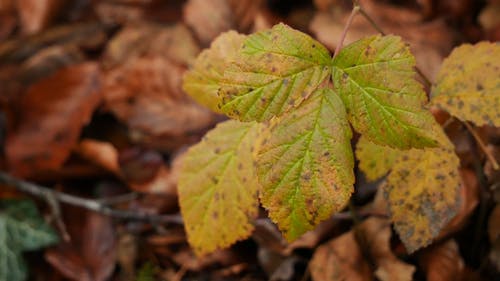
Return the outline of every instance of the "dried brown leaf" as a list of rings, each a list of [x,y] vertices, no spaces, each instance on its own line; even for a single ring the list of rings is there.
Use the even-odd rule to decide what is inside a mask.
[[[60,168],[69,155],[72,148],[76,145],[81,129],[89,120],[94,110],[102,99],[99,90],[99,73],[96,63],[85,63],[63,69],[51,76],[31,86],[20,102],[20,125],[8,135],[6,146],[7,161],[10,171],[17,176],[27,177],[42,170],[54,170]]]
[[[313,280],[373,280],[375,276],[378,280],[385,281],[398,281],[411,280],[416,267],[401,261],[395,256],[390,247],[391,230],[390,223],[387,219],[372,217],[363,222],[354,229],[343,235],[330,241],[316,250],[310,265]],[[373,262],[374,269],[370,268]]]
[[[197,36],[204,45],[208,45],[213,39],[223,32],[233,29],[243,32],[249,31],[254,22],[255,17],[261,8],[264,1],[260,0],[189,0],[184,7],[184,21],[193,29]]]
[[[45,255],[46,260],[66,277],[73,280],[82,281],[103,281],[107,280],[113,272],[116,260],[116,240],[111,218],[96,213],[73,207],[64,208],[65,220],[68,231],[71,237],[71,242],[64,242],[53,248],[46,250]]]
[[[185,69],[160,56],[135,58],[108,73],[105,78],[105,85],[103,90],[106,101],[106,107],[122,121],[128,125],[132,131],[132,139],[137,142],[146,143],[156,148],[164,150],[171,150],[197,140],[199,135],[215,123],[215,115],[208,110],[190,100],[181,90],[182,75]]]
[[[464,262],[459,252],[458,245],[455,240],[449,240],[441,244],[424,250],[419,257],[419,262],[425,273],[428,281],[460,281],[464,271]]]
[[[354,232],[350,231],[336,238],[317,248],[309,265],[313,281],[338,281],[342,280],[361,281],[373,280],[370,265],[364,260],[361,249],[356,241]]]

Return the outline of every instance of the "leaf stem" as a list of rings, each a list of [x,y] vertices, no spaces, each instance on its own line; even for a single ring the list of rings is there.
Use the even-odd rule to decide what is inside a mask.
[[[151,223],[165,223],[182,224],[182,218],[177,215],[158,215],[132,211],[128,210],[121,210],[109,207],[106,203],[96,200],[79,197],[51,189],[15,178],[3,172],[0,172],[0,183],[10,186],[18,190],[38,197],[44,199],[51,205],[51,200],[56,200],[63,203],[76,206],[115,218],[132,220],[147,221]]]
[[[499,170],[500,167],[498,163],[495,158],[487,148],[486,146],[480,137],[474,129],[467,121],[463,121],[463,123],[466,127],[467,129],[474,138],[476,142],[485,154],[488,160],[492,165],[494,169],[495,170]]]
[[[349,28],[352,23],[354,17],[358,12],[360,10],[360,6],[357,3],[355,0],[353,8],[342,33],[339,41],[334,52],[333,58],[335,58],[338,54],[342,48],[347,32]]]

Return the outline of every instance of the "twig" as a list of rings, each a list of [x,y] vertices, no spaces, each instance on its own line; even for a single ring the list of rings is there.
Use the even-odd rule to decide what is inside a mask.
[[[352,10],[347,22],[342,33],[339,41],[334,52],[333,58],[335,58],[338,54],[342,48],[343,43],[345,39],[347,32],[349,28],[352,23],[354,17],[360,9],[360,6],[355,3]]]
[[[494,170],[498,170],[500,168],[498,163],[495,158],[487,148],[486,146],[480,137],[474,129],[467,121],[463,121],[462,123],[464,124],[469,132],[474,138],[476,142],[485,154],[488,160],[492,165],[494,169]]]
[[[143,213],[126,210],[120,210],[112,208],[101,202],[95,200],[83,198],[75,196],[38,185],[15,178],[3,172],[0,172],[0,182],[16,189],[47,200],[47,198],[52,197],[56,199],[60,202],[84,208],[101,214],[120,219],[131,220],[147,221],[151,223],[163,223],[182,224],[183,222],[180,215],[159,215]]]
[[[94,200],[104,205],[114,205],[131,201],[138,198],[139,197],[139,193],[135,192],[130,192],[132,193],[128,193],[111,197],[107,197]]]
[[[55,223],[60,232],[62,237],[65,242],[71,242],[71,237],[67,230],[67,228],[62,218],[61,210],[59,202],[52,196],[48,196],[45,198],[48,205],[50,206],[53,217],[54,217]]]

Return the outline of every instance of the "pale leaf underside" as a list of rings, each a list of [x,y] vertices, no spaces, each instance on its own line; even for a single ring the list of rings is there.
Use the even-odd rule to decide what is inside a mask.
[[[272,220],[276,222],[288,240],[294,240],[307,231],[313,229],[316,225],[344,207],[352,193],[354,180],[353,169],[353,157],[350,142],[352,134],[345,115],[345,109],[338,95],[330,89],[323,89],[317,91],[294,111],[272,120],[269,129],[263,133],[263,138],[258,150],[257,160],[257,173],[262,186],[261,203],[267,209]]]

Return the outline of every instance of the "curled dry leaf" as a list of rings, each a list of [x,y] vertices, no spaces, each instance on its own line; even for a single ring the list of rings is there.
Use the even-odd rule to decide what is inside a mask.
[[[67,2],[66,0],[17,0],[17,10],[19,14],[20,22],[23,33],[27,34],[31,34],[36,33],[47,27],[50,22],[56,17],[58,13],[61,9]]]
[[[65,207],[64,212],[66,225],[71,238],[71,242],[64,242],[53,248],[48,249],[45,253],[45,259],[66,277],[72,280],[81,281],[103,281],[107,280],[113,272],[116,260],[116,241],[115,232],[110,218],[96,213],[73,207]]]
[[[311,261],[310,267],[313,280],[317,281],[324,280],[328,281],[347,280],[373,280],[373,273],[379,280],[386,281],[397,281],[412,280],[415,267],[399,260],[391,251],[390,246],[391,229],[389,220],[374,217],[366,220],[355,229],[337,238],[333,239],[317,249]],[[374,267],[372,270],[370,263],[373,262]]]
[[[155,151],[136,148],[129,149],[119,153],[115,147],[109,143],[88,139],[83,139],[76,149],[76,153],[88,161],[110,172],[125,182],[133,190],[140,192],[160,193],[174,196],[176,193],[176,188],[177,178],[164,163],[161,155]]]
[[[426,275],[427,281],[460,281],[464,271],[464,262],[459,252],[458,245],[455,240],[449,240],[436,246],[424,250],[419,257],[419,262]]]
[[[19,126],[7,135],[6,153],[9,170],[14,174],[23,177],[27,177],[43,170],[54,170],[59,168],[68,157],[72,148],[76,145],[81,129],[89,120],[94,110],[102,99],[99,90],[99,73],[96,63],[85,63],[63,69],[51,76],[31,86],[20,102],[20,117]]]

